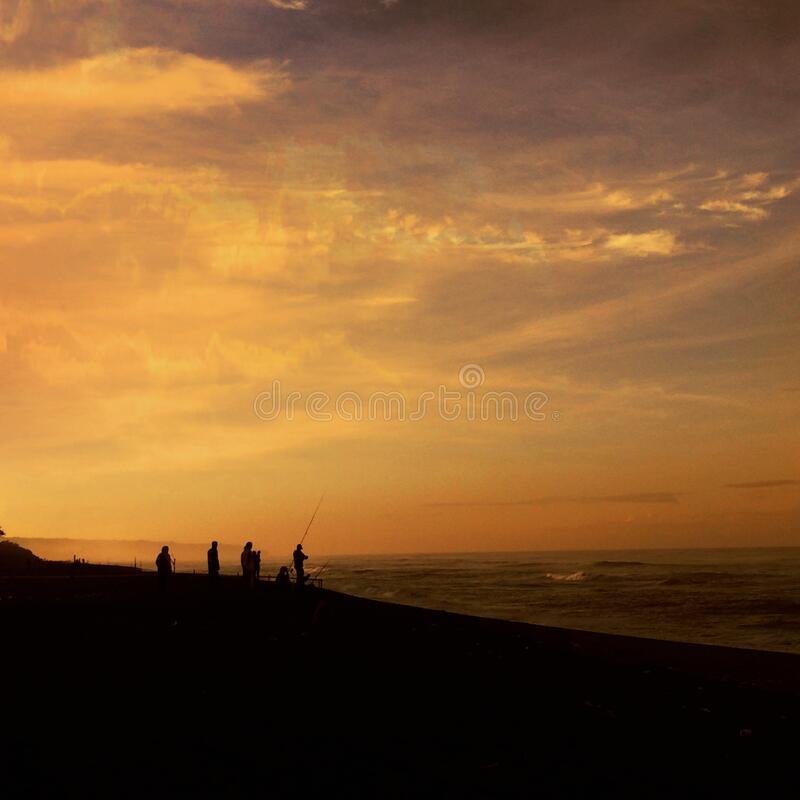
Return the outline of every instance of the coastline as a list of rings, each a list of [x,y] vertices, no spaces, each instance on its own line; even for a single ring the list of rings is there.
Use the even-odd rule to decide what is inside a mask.
[[[408,609],[409,621],[421,614],[431,622],[440,616],[447,624],[471,626],[482,635],[497,635],[527,640],[552,653],[559,652],[631,666],[685,672],[711,679],[719,679],[739,685],[755,686],[800,694],[800,657],[796,653],[671,640],[552,626],[461,613],[356,596],[325,588],[325,594],[334,595],[343,603],[374,604],[377,615],[397,614],[400,619]]]
[[[0,578],[0,618],[6,647],[5,686],[15,688],[9,706],[9,749],[22,796],[40,791],[61,789],[71,763],[102,792],[119,769],[131,776],[130,786],[117,786],[123,796],[190,794],[210,797],[216,780],[234,795],[264,781],[288,793],[297,789],[298,769],[307,787],[336,796],[426,794],[420,787],[465,796],[556,794],[571,796],[686,796],[696,789],[786,786],[800,727],[800,656],[576,631],[435,611],[314,589],[299,597],[280,599],[273,584],[263,583],[248,597],[237,579],[224,577],[216,595],[209,594],[205,576],[176,574],[169,597],[159,597],[152,574],[125,576]],[[102,754],[88,763],[84,738],[74,739],[78,725],[89,722],[86,734]],[[237,772],[242,752],[254,763],[254,776]],[[24,767],[34,755],[46,768],[30,771]]]

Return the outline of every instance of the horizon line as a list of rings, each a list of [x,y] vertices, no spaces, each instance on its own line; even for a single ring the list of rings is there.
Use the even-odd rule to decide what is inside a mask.
[[[425,551],[361,552],[331,552],[319,551],[318,557],[421,556],[451,556],[547,553],[648,552],[695,551],[800,549],[799,544],[726,545],[708,546],[682,546],[654,547],[650,546],[628,547],[509,549]],[[206,547],[209,542],[189,542],[174,540],[161,540],[139,539],[130,540],[118,539],[76,539],[69,537],[17,537],[5,537],[5,541],[54,541],[120,543],[145,543],[157,546],[176,545]],[[220,546],[239,547],[239,544],[227,544],[217,539]]]

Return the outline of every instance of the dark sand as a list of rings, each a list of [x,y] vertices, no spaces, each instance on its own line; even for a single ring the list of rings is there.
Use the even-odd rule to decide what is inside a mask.
[[[762,797],[799,796],[800,656],[672,643],[493,621],[362,600],[326,591],[308,590],[303,601],[280,602],[273,584],[260,584],[254,596],[245,596],[238,579],[224,578],[215,597],[209,596],[205,576],[177,575],[168,599],[157,596],[155,575],[0,578],[0,634],[2,638],[2,796],[213,797],[317,795],[323,797]]]

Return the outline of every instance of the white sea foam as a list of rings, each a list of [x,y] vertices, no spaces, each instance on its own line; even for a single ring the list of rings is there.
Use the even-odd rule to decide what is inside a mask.
[[[553,581],[570,582],[583,582],[589,578],[589,574],[583,571],[577,571],[570,573],[547,573],[545,577]]]

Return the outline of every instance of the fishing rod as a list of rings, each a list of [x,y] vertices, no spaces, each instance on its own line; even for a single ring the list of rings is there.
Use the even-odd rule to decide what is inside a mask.
[[[312,516],[302,537],[300,541],[301,546],[305,540],[305,539],[308,534],[323,500],[325,495],[323,493]]]
[[[305,540],[309,532],[314,521],[318,511],[324,498],[325,494],[323,493],[313,513],[311,518],[299,543],[301,547]],[[293,559],[288,566],[290,572],[294,572]]]

